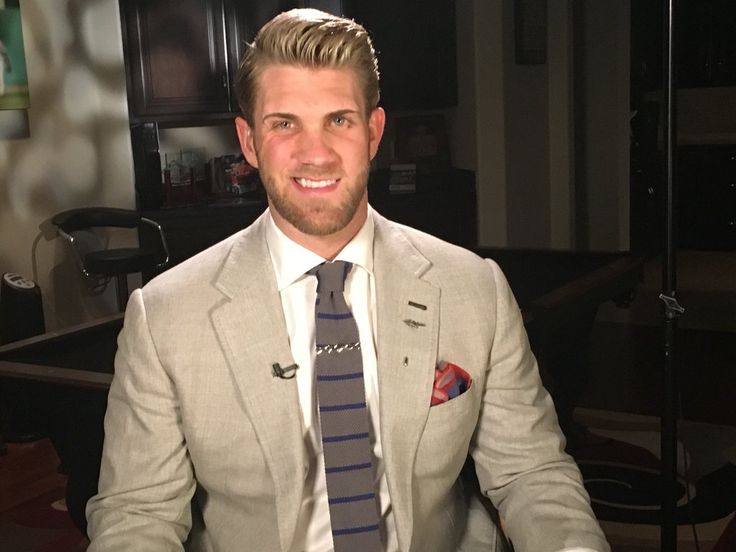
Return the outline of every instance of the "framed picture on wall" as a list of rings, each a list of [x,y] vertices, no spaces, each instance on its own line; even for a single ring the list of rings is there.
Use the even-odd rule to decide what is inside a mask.
[[[0,11],[0,109],[15,110],[28,108],[30,104],[22,30],[20,9],[17,0],[14,2],[6,1]]]

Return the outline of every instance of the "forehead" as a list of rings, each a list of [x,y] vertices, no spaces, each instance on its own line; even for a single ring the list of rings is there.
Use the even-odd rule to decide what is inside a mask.
[[[346,109],[361,111],[365,104],[356,71],[349,68],[312,68],[300,66],[279,64],[267,66],[258,77],[256,83],[256,119],[270,113],[291,113],[298,114],[302,111],[325,110],[329,112]]]

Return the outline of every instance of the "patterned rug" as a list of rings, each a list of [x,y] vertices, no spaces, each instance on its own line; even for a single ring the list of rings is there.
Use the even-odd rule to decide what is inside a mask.
[[[73,524],[66,510],[64,499],[66,477],[58,473],[58,458],[47,438],[38,441],[19,444],[8,444],[5,455],[0,456],[0,550],[11,552],[81,552],[85,548],[86,540]]]
[[[600,520],[614,550],[618,552],[659,552],[660,520],[659,439],[658,418],[583,409],[577,409],[575,420],[585,428],[585,438],[576,441],[573,453],[579,465],[592,500],[594,511]],[[678,496],[677,518],[678,528],[678,551],[724,552],[736,550],[736,465],[733,454],[736,443],[736,428],[682,422],[679,429]]]
[[[84,549],[85,539],[72,523],[63,505],[64,489],[58,489],[46,493],[5,512],[0,515],[0,549],[15,552],[77,552]]]
[[[583,473],[595,510],[614,552],[659,552],[659,445],[658,420],[651,417],[587,409],[577,409],[575,419],[585,430],[583,439],[578,440],[573,453]],[[683,422],[679,431],[680,443],[679,466],[680,498],[678,504],[678,552],[736,552],[736,428]],[[33,497],[0,512],[0,550],[16,552],[83,552],[87,542],[73,524],[64,507],[64,487],[59,482]],[[9,478],[19,479],[17,473],[1,469],[4,462],[0,457],[0,473]],[[33,485],[27,478],[22,485]],[[54,454],[50,462],[58,462]],[[682,458],[687,458],[687,468]]]

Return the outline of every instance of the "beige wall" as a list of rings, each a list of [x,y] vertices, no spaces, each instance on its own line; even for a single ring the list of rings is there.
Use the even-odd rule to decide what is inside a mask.
[[[515,62],[514,4],[507,1],[504,5],[504,41],[505,69],[504,74],[506,126],[507,200],[507,223],[508,233],[507,246],[525,248],[546,248],[549,244],[550,211],[549,196],[549,87],[548,64],[524,65]]]
[[[574,23],[583,25],[583,67],[576,67],[583,75],[582,88],[576,91],[583,98],[583,121],[576,130],[584,141],[584,157],[577,166],[582,168],[575,184],[584,187],[588,223],[585,242],[577,245],[593,250],[626,250],[629,245],[629,138],[630,132],[629,119],[630,13],[628,0],[617,2],[603,2],[584,5],[583,20]]]
[[[48,221],[56,212],[75,207],[93,205],[132,207],[134,203],[133,173],[125,87],[120,21],[117,2],[108,0],[20,0],[31,106],[27,113],[26,138],[0,139],[0,272],[18,272],[37,281],[42,289],[47,329],[62,327],[115,311],[112,283],[101,296],[87,286],[69,257],[67,248],[48,226]],[[0,131],[7,125],[7,114],[0,114]],[[127,236],[113,236],[115,240],[128,240]]]
[[[548,5],[547,63],[540,65],[517,65],[514,58],[514,0],[458,0],[459,105],[452,117],[453,160],[461,167],[475,170],[478,190],[479,236],[480,245],[565,249],[576,247],[606,250],[627,249],[629,229],[629,93],[629,1],[585,3],[585,20],[572,21],[572,0],[549,0]],[[584,243],[575,244],[575,213],[574,196],[576,186],[583,187],[588,201],[585,206],[591,225],[585,229]],[[585,85],[577,98],[573,93],[574,72],[583,72]],[[574,67],[573,48],[586,48],[583,67]],[[585,109],[585,125],[579,129],[574,128],[574,109]],[[573,43],[574,25],[583,25],[584,44]],[[574,152],[574,136],[578,131],[588,147],[580,152]],[[576,153],[586,170],[575,177]]]

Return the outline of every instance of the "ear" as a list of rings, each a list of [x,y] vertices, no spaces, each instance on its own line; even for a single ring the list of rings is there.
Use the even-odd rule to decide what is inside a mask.
[[[384,131],[385,123],[385,111],[380,107],[376,107],[370,114],[368,123],[369,129],[369,139],[370,159],[372,160],[376,154]]]
[[[236,129],[241,149],[246,160],[253,167],[258,168],[258,161],[256,151],[254,144],[254,130],[243,117],[236,117],[235,122]]]

